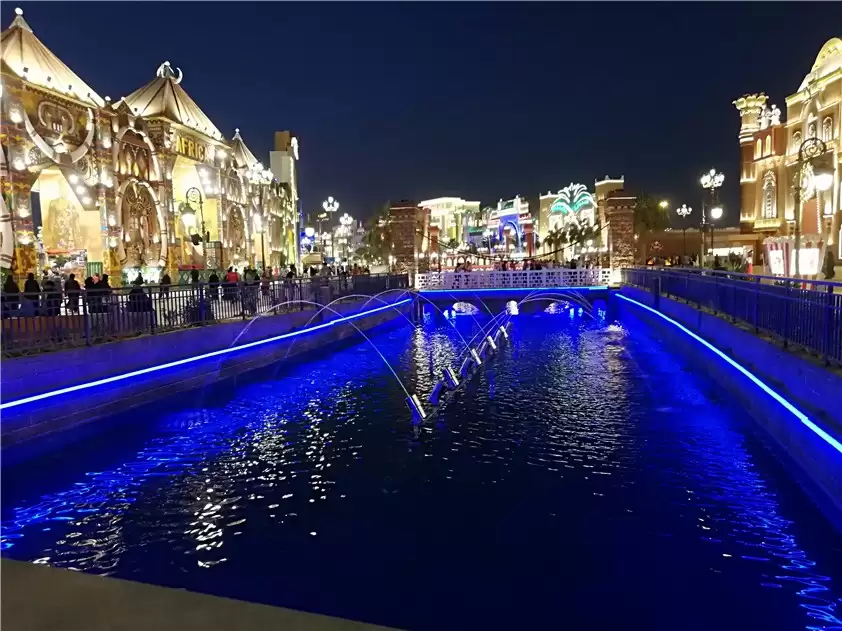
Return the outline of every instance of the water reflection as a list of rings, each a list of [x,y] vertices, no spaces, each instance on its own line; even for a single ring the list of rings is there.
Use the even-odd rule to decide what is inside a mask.
[[[7,556],[410,628],[551,628],[562,623],[576,629],[610,625],[662,629],[685,628],[685,612],[692,611],[697,628],[833,628],[838,625],[832,581],[841,572],[837,539],[753,433],[744,417],[641,330],[568,315],[516,317],[510,341],[485,363],[479,375],[445,403],[434,420],[412,428],[401,391],[376,353],[363,344],[299,367],[291,375],[242,386],[229,401],[184,412],[160,412],[150,438],[132,448],[133,458],[104,467],[92,456],[88,474],[66,484],[58,477],[53,492],[4,507],[2,543]],[[454,365],[464,346],[454,327],[469,340],[479,330],[471,317],[382,333],[373,340],[411,390],[426,398],[444,367]],[[33,460],[14,472],[18,481],[46,464]],[[120,436],[103,438],[103,455]],[[425,585],[423,600],[406,585]]]

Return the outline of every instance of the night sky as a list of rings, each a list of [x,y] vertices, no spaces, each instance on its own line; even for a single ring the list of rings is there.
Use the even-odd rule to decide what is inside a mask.
[[[151,3],[18,3],[37,36],[101,95],[118,99],[151,80],[158,65],[166,59],[185,72],[182,85],[228,139],[236,126],[254,153],[267,162],[275,130],[292,129],[301,144],[300,179],[303,211],[315,209],[328,194],[339,198],[342,210],[364,219],[387,199],[421,199],[452,194],[489,204],[518,194],[532,195],[579,181],[590,186],[596,177],[625,175],[627,190],[654,194],[698,208],[702,195],[697,178],[712,165],[725,172],[725,221],[736,222],[738,211],[738,115],[731,102],[746,92],[763,91],[784,110],[784,97],[795,91],[827,38],[842,35],[842,3],[516,3]],[[15,2],[2,3],[3,28],[12,21]]]

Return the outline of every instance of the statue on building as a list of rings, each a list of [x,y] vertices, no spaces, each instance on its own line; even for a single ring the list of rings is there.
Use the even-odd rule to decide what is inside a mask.
[[[781,124],[780,120],[781,114],[781,110],[777,106],[773,104],[769,114],[770,116],[770,123],[773,127]]]
[[[79,224],[79,212],[75,205],[65,198],[59,198],[51,201],[49,205],[43,232],[43,239],[44,247],[48,250],[55,250],[72,251],[82,248],[82,242]]]
[[[126,244],[125,248],[127,256],[126,266],[133,267],[156,265],[160,255],[160,237],[155,206],[148,191],[144,187],[133,184],[127,189],[124,199],[124,208]]]

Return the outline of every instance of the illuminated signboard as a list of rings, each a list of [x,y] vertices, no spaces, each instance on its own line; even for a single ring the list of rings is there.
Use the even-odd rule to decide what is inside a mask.
[[[767,251],[767,258],[771,273],[776,276],[785,276],[786,274],[784,266],[784,256],[782,250],[770,250]]]
[[[187,136],[178,135],[176,138],[175,148],[175,152],[190,159],[202,162],[207,162],[210,151],[207,144],[194,138]]]
[[[550,207],[550,212],[566,215],[570,214],[574,215],[586,210],[593,210],[596,205],[593,195],[589,192],[584,185],[578,184],[571,184],[560,191],[559,197],[554,201]]]
[[[819,272],[820,250],[817,248],[803,248],[799,250],[799,277],[817,275]],[[794,248],[790,253],[790,270],[794,275],[796,267],[795,265],[796,259]]]

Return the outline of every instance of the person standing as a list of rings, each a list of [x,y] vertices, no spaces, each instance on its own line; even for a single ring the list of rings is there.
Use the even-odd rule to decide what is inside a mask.
[[[5,279],[2,290],[2,316],[7,317],[17,315],[20,299],[20,292],[19,287],[10,273]]]
[[[76,314],[79,312],[79,300],[81,289],[79,283],[75,278],[75,274],[71,273],[64,285],[64,289],[67,300],[67,306],[68,312]]]
[[[31,272],[27,274],[27,278],[24,284],[24,292],[23,296],[24,300],[28,302],[33,312],[37,313],[39,305],[40,293],[41,289],[35,277],[34,273]]]

